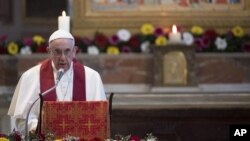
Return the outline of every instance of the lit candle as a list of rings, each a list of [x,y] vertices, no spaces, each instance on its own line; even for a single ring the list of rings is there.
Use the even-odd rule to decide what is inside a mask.
[[[181,37],[181,33],[177,31],[177,29],[176,25],[173,25],[172,27],[172,31],[173,32],[169,33],[169,42],[172,43],[181,43],[182,42]]]
[[[58,29],[62,29],[66,31],[70,32],[70,17],[68,16],[66,16],[66,12],[64,10],[62,13],[62,16],[59,16],[58,19]]]

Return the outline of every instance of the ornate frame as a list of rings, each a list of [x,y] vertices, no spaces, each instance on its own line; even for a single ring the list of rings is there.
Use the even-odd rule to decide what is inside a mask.
[[[133,32],[137,32],[143,23],[151,23],[158,26],[170,27],[174,24],[180,25],[185,28],[189,28],[193,25],[199,25],[205,28],[214,28],[220,31],[224,31],[229,29],[236,25],[240,25],[247,30],[249,30],[250,20],[250,14],[249,16],[250,8],[250,1],[246,0],[242,0],[240,9],[238,8],[226,11],[218,10],[213,11],[205,10],[195,10],[191,11],[185,10],[161,10],[163,11],[157,10],[154,11],[145,9],[140,11],[122,10],[93,11],[92,6],[91,0],[85,0],[87,1],[79,0],[73,0],[73,23],[72,32],[77,35],[88,35],[92,34],[97,31],[102,31],[106,33],[115,33],[118,29],[123,28],[127,28]]]

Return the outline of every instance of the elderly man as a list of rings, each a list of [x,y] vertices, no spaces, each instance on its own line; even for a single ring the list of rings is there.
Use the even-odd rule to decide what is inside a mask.
[[[39,64],[26,71],[21,77],[17,85],[8,113],[12,118],[14,120],[15,128],[23,134],[25,130],[25,119],[29,108],[34,101],[39,97],[39,93],[42,93],[54,86],[56,82],[57,76],[59,69],[63,69],[65,73],[62,77],[57,86],[57,88],[43,96],[45,101],[93,101],[106,100],[105,94],[102,81],[100,77],[99,73],[88,67],[84,66],[75,60],[76,53],[77,49],[73,36],[69,32],[62,30],[57,30],[50,36],[49,41],[49,45],[47,49],[49,53],[49,58],[43,61]],[[32,109],[29,118],[28,126],[28,130],[35,130],[37,127],[39,112],[39,102],[37,102]]]

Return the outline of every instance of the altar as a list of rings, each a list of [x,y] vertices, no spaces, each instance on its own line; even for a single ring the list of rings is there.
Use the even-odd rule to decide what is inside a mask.
[[[213,140],[218,139],[227,141],[229,139],[228,130],[230,125],[237,124],[250,124],[249,118],[250,108],[249,66],[249,54],[210,54],[194,53],[195,57],[192,61],[196,63],[195,68],[195,85],[154,85],[154,64],[154,58],[153,54],[122,54],[118,56],[101,54],[97,56],[84,54],[78,54],[77,58],[86,65],[95,69],[99,72],[103,80],[106,93],[108,98],[111,92],[114,92],[112,107],[111,130],[111,136],[118,134],[135,134],[141,136],[151,132],[161,140],[169,139],[172,140]],[[1,110],[5,113],[11,99],[16,84],[18,79],[25,70],[37,64],[37,62],[46,58],[47,54],[31,54],[33,55],[4,56],[0,56],[1,70],[2,75],[0,80],[1,88]],[[8,117],[2,116],[0,121],[5,121],[2,127],[2,131],[11,130],[8,124]]]

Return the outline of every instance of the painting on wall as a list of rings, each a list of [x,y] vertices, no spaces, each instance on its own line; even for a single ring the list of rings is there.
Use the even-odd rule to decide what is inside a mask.
[[[141,25],[145,23],[150,23],[157,26],[169,27],[175,24],[182,26],[187,29],[194,25],[199,25],[204,28],[208,28],[212,27],[221,31],[226,31],[236,25],[248,28],[250,23],[250,18],[249,14],[250,10],[250,0],[94,0],[90,1],[74,0],[73,3],[73,10],[74,15],[73,20],[74,20],[73,27],[74,27],[73,31],[78,34],[91,34],[97,29],[101,31],[105,31],[107,33],[112,33],[121,27],[129,29],[133,32],[137,32]]]
[[[207,10],[211,11],[218,10],[230,10],[239,9],[243,8],[243,0],[95,0],[91,2],[92,10],[95,11],[125,11],[123,10],[130,11],[145,11],[149,10],[156,11],[171,11],[196,10]]]

